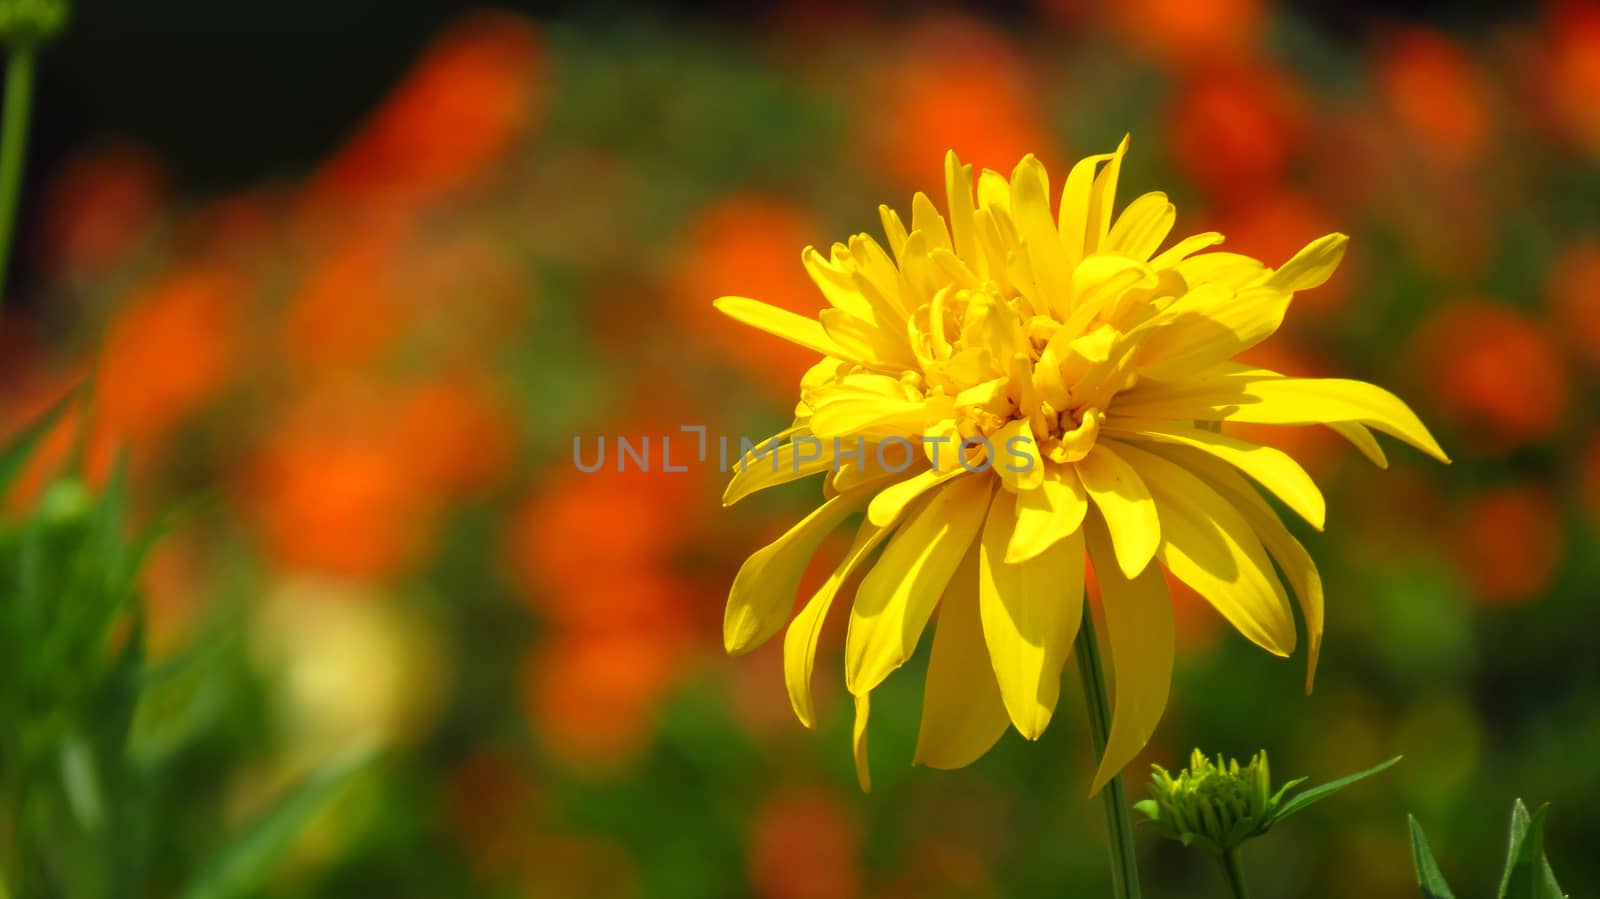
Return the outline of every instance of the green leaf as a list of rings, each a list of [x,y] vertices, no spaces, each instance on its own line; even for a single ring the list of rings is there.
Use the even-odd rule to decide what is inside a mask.
[[[354,757],[330,763],[307,778],[236,837],[203,867],[199,875],[181,895],[185,899],[228,899],[252,893],[270,873],[274,865],[307,823],[372,757],[363,752]]]
[[[1418,883],[1426,899],[1455,899],[1454,894],[1443,877],[1432,854],[1423,832],[1414,816],[1408,816],[1412,844],[1414,864],[1418,879]]]
[[[8,492],[15,479],[31,458],[38,445],[73,404],[79,389],[74,387],[38,418],[7,440],[0,448],[0,494]]]
[[[1544,824],[1549,804],[1542,805],[1530,816],[1520,797],[1514,804],[1512,816],[1507,861],[1498,892],[1499,899],[1561,899],[1562,895],[1544,855]]]
[[[1275,812],[1272,818],[1274,824],[1324,798],[1357,782],[1378,774],[1399,762],[1403,756],[1398,756],[1365,770],[1307,790],[1292,797]]]

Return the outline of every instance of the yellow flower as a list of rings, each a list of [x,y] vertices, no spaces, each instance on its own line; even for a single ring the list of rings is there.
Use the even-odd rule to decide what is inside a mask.
[[[1314,562],[1245,475],[1320,530],[1324,499],[1304,470],[1285,453],[1224,434],[1220,422],[1328,426],[1384,467],[1374,428],[1448,462],[1439,446],[1402,400],[1375,386],[1354,380],[1293,378],[1231,361],[1279,328],[1294,293],[1323,284],[1343,257],[1346,236],[1320,237],[1276,270],[1246,256],[1213,250],[1221,234],[1198,234],[1161,249],[1176,220],[1164,193],[1144,193],[1115,216],[1112,205],[1127,140],[1115,152],[1084,159],[1069,172],[1054,216],[1046,170],[1030,155],[1007,177],[986,169],[977,180],[951,153],[946,160],[947,218],[922,193],[914,196],[909,229],[895,211],[880,207],[889,250],[862,234],[834,246],[828,258],[807,247],[803,264],[830,305],[813,320],[741,296],[717,299],[717,308],[738,320],[822,355],[803,379],[794,425],[745,455],[726,490],[725,505],[775,484],[825,472],[825,502],[780,539],[749,557],[731,586],[724,642],[732,654],[752,650],[788,623],[803,570],[822,541],[854,513],[866,511],[847,556],[788,626],[784,649],[788,694],[802,723],[815,723],[810,683],[819,632],[844,583],[864,570],[851,608],[845,650],[846,684],[855,698],[857,769],[866,788],[865,732],[870,693],[910,657],[937,607],[940,612],[929,661],[916,761],[939,768],[963,767],[987,751],[1010,723],[1028,740],[1040,736],[1057,705],[1060,676],[1083,616],[1086,558],[1098,577],[1116,687],[1111,732],[1092,787],[1095,792],[1148,741],[1166,703],[1173,662],[1173,615],[1161,568],[1191,586],[1252,642],[1281,657],[1296,647],[1296,623],[1275,563],[1294,590],[1307,626],[1309,690],[1323,627],[1323,591]]]

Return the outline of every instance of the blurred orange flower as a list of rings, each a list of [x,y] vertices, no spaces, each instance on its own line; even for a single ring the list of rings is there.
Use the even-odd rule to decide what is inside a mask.
[[[1480,598],[1492,605],[1517,605],[1537,599],[1551,587],[1563,561],[1566,539],[1559,505],[1547,489],[1532,485],[1516,485],[1490,490],[1471,499],[1460,522],[1457,538],[1457,560]]]
[[[285,308],[284,333],[287,369],[291,374],[316,376],[370,366],[394,348],[405,331],[408,320],[406,305],[398,285],[397,271],[410,233],[404,221],[392,216],[377,218],[331,235],[329,244],[318,251]]]
[[[804,269],[799,248],[819,242],[821,229],[804,211],[788,201],[772,196],[742,194],[729,196],[695,214],[686,226],[686,243],[678,252],[672,277],[674,302],[681,321],[716,344],[719,353],[730,357],[783,396],[793,392],[801,376],[815,361],[815,354],[799,347],[754,345],[746,339],[745,328],[714,310],[712,300],[730,294],[757,296],[770,303],[810,317],[825,303]]]
[[[1464,49],[1440,32],[1420,26],[1395,30],[1379,43],[1373,63],[1378,93],[1398,122],[1418,141],[1430,162],[1468,166],[1480,162],[1490,148],[1493,135],[1492,95],[1488,78],[1477,63]]]
[[[290,409],[275,422],[247,464],[238,497],[271,558],[280,566],[368,581],[383,580],[421,563],[432,543],[437,500],[415,466],[398,419],[384,397],[355,394],[316,396]]]
[[[165,275],[134,295],[116,316],[107,335],[95,384],[95,410],[102,426],[128,443],[136,454],[148,451],[154,441],[222,394],[246,351],[240,340],[245,317],[245,287],[231,275],[218,269],[192,268]]]
[[[1548,273],[1545,284],[1546,303],[1555,316],[1562,334],[1571,347],[1586,361],[1593,364],[1600,364],[1600,242],[1590,241],[1571,245],[1561,251]]]
[[[321,170],[311,188],[310,203],[316,209],[336,209],[351,200],[405,205],[432,200],[462,186],[500,159],[542,119],[547,99],[548,57],[543,41],[527,18],[503,12],[477,12],[459,21],[438,36],[407,77],[359,131]]]
[[[1181,170],[1212,197],[1235,201],[1278,187],[1303,143],[1309,102],[1285,72],[1257,62],[1204,68],[1184,80],[1166,112],[1166,131],[1169,146]]]
[[[1188,0],[1126,0],[1105,6],[1109,28],[1130,50],[1167,67],[1180,68],[1206,62],[1224,61],[1252,56],[1259,47],[1267,24],[1268,9],[1265,0],[1215,0],[1205,3],[1195,3]]]
[[[1412,338],[1413,357],[1421,364],[1436,406],[1463,434],[1488,452],[1500,452],[1551,438],[1562,429],[1569,403],[1570,381],[1558,344],[1539,326],[1521,314],[1483,299],[1469,299],[1445,305],[1427,319]]]
[[[687,628],[655,625],[635,628],[620,620],[623,626],[607,628],[572,628],[558,631],[529,652],[523,667],[522,688],[524,707],[543,747],[567,766],[592,775],[606,776],[625,766],[645,748],[653,735],[657,707],[681,674]],[[633,589],[628,580],[610,581],[596,577],[587,598],[601,608]]]
[[[1545,43],[1537,52],[1535,66],[1537,86],[1544,91],[1550,114],[1555,118],[1558,129],[1590,154],[1600,155],[1600,5],[1588,0],[1557,0],[1546,5]]]
[[[1030,76],[1028,63],[1007,37],[982,20],[953,13],[929,17],[912,26],[902,41],[886,50],[886,61],[866,76],[866,86],[857,100],[857,124],[869,157],[905,190],[928,190],[943,184],[943,159],[949,149],[977,168],[1009,171],[1017,159],[1030,151],[1048,164],[1058,159],[1038,101],[1038,80]]]
[[[607,466],[588,474],[571,467],[524,501],[508,520],[503,553],[512,582],[522,597],[558,621],[599,624],[618,619],[631,620],[654,604],[651,591],[618,591],[613,606],[591,598],[594,574],[659,577],[670,568],[672,557],[696,531],[697,503],[710,507],[697,473],[642,472],[632,467],[619,473],[612,462],[618,452],[615,442],[607,438]],[[584,460],[592,460],[594,440],[585,440]]]
[[[480,494],[499,484],[510,469],[516,450],[515,424],[503,398],[488,378],[453,376],[424,381],[402,391],[395,404],[400,452],[412,460],[412,474],[422,482],[422,488],[445,498]]]
[[[860,854],[861,829],[851,808],[836,794],[817,789],[791,788],[767,798],[756,812],[751,826],[750,875],[755,894],[762,899],[851,899],[859,894],[861,889]]]

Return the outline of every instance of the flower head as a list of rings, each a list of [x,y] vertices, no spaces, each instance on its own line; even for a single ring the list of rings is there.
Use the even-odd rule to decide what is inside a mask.
[[[1163,835],[1190,845],[1197,843],[1220,852],[1232,849],[1250,837],[1263,833],[1272,824],[1272,813],[1285,792],[1301,781],[1290,781],[1274,795],[1270,788],[1270,770],[1265,751],[1259,752],[1242,768],[1236,759],[1227,761],[1219,754],[1214,763],[1196,748],[1192,754],[1189,767],[1180,771],[1176,778],[1160,766],[1154,766],[1149,788],[1150,798],[1139,805]]]
[[[1405,403],[1378,387],[1352,380],[1292,378],[1232,360],[1277,330],[1295,293],[1323,284],[1343,256],[1344,235],[1320,237],[1275,270],[1250,257],[1214,250],[1222,235],[1203,233],[1165,246],[1176,212],[1163,193],[1143,194],[1115,215],[1113,201],[1127,141],[1114,152],[1081,160],[1069,173],[1055,209],[1044,167],[1030,155],[1008,177],[986,170],[977,178],[951,154],[946,161],[947,209],[915,195],[910,222],[882,207],[888,249],[862,234],[824,255],[808,247],[802,262],[828,303],[814,320],[739,296],[716,301],[725,314],[822,355],[803,379],[794,425],[743,458],[723,498],[729,504],[766,487],[825,472],[825,502],[776,542],[754,553],[734,579],[725,620],[725,645],[733,653],[749,651],[788,624],[802,573],[819,544],[855,512],[866,512],[852,548],[787,628],[784,663],[792,705],[804,724],[814,723],[810,678],[821,626],[843,585],[860,571],[845,646],[846,684],[856,699],[857,766],[866,784],[865,732],[870,693],[910,657],[937,609],[916,758],[934,767],[960,767],[983,755],[1009,724],[1031,740],[1044,731],[1058,700],[1060,674],[1083,616],[1086,559],[1100,586],[1117,687],[1113,724],[1093,789],[1118,772],[1150,737],[1166,701],[1173,660],[1173,614],[1161,568],[1199,592],[1247,638],[1280,657],[1295,648],[1295,626],[1280,568],[1302,607],[1313,670],[1322,628],[1322,587],[1313,562],[1247,477],[1320,529],[1325,515],[1323,497],[1304,470],[1286,454],[1221,432],[1221,422],[1330,426],[1380,465],[1387,463],[1370,429],[1386,432],[1443,460],[1443,452]]]

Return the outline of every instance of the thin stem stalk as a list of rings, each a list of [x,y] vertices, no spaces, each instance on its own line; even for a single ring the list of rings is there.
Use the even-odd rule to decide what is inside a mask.
[[[1222,853],[1221,857],[1229,884],[1235,899],[1248,899],[1248,892],[1239,862],[1237,846]]]
[[[3,304],[26,154],[34,77],[35,49],[29,45],[17,45],[10,48],[6,68],[3,111],[0,115],[0,304]]]
[[[1140,893],[1130,814],[1123,779],[1119,773],[1112,778],[1101,792],[1107,825],[1114,896],[1118,899],[1139,899]],[[1105,674],[1089,606],[1086,602],[1074,649],[1086,699],[1092,744],[1096,759],[1103,755],[1110,731],[1111,709]]]

